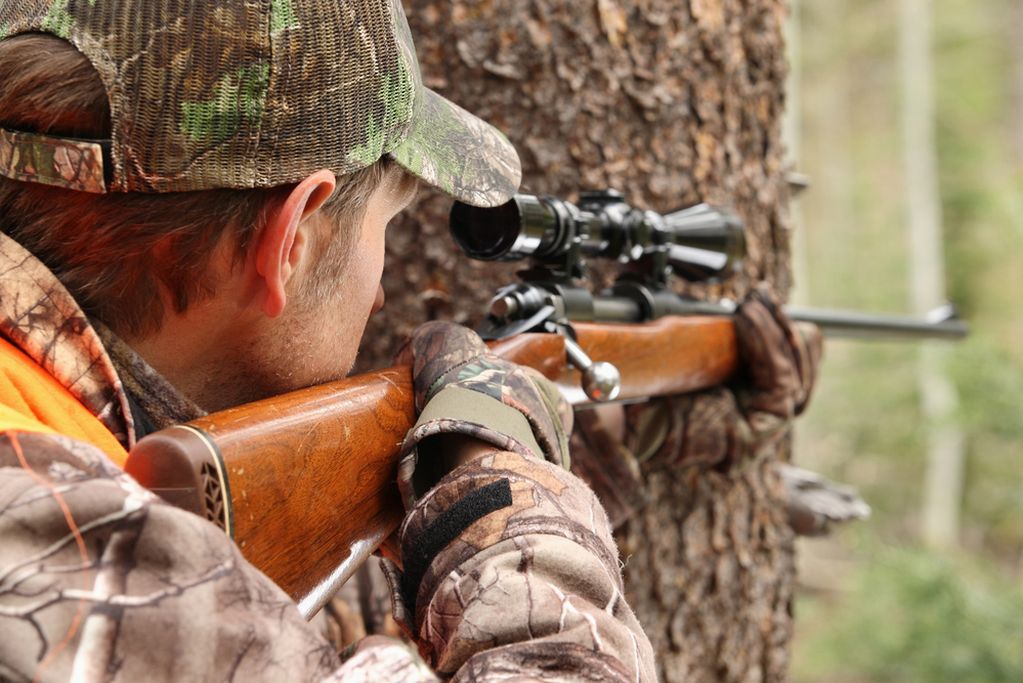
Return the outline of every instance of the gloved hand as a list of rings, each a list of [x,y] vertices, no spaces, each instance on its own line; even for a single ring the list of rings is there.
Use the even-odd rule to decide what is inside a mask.
[[[451,323],[431,322],[420,326],[398,354],[397,363],[412,365],[416,407],[421,415],[402,445],[398,479],[406,509],[411,509],[416,499],[459,462],[450,459],[451,452],[463,447],[466,442],[487,444],[495,450],[505,450],[542,458],[567,469],[569,462],[567,436],[572,424],[572,411],[554,385],[536,371],[501,359],[490,353],[483,341],[471,330]]]
[[[739,372],[731,385],[683,396],[672,397],[630,408],[627,412],[627,444],[639,461],[668,466],[687,465],[716,466],[723,463],[735,463],[752,456],[784,437],[793,419],[805,409],[812,391],[822,350],[820,330],[811,324],[791,322],[766,285],[759,285],[740,306],[734,317],[740,359]]]
[[[571,411],[554,386],[535,372],[494,357],[474,333],[454,325],[433,322],[418,329],[398,359],[412,365],[417,408],[423,409],[417,424],[406,437],[398,476],[408,510],[397,536],[401,567],[391,560],[381,563],[391,586],[394,618],[440,677],[461,680],[489,678],[492,672],[527,671],[518,678],[534,680],[582,667],[599,679],[653,680],[652,653],[649,643],[624,600],[617,555],[608,520],[592,491],[564,469],[568,463],[566,434],[571,424]],[[445,457],[454,439],[477,443],[475,454],[449,471],[431,472],[428,465]],[[588,645],[594,637],[602,642],[595,655]],[[548,648],[542,652],[523,641],[534,641]],[[503,658],[489,658],[488,652],[500,652]]]

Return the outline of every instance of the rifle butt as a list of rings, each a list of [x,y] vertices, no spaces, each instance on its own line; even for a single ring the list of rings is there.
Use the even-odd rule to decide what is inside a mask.
[[[396,457],[401,442],[415,418],[409,369],[394,368],[237,407],[147,436],[132,449],[124,469],[142,484],[170,502],[216,523],[235,540],[245,557],[294,598],[307,618],[316,612],[371,553],[396,529],[403,515],[396,483]]]

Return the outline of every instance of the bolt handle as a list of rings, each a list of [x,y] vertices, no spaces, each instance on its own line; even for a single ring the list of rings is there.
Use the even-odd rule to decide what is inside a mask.
[[[579,370],[582,376],[582,387],[587,396],[595,402],[606,402],[615,400],[621,391],[621,373],[613,364],[606,362],[593,362],[578,344],[569,337],[565,337],[565,343],[567,356],[570,363]]]

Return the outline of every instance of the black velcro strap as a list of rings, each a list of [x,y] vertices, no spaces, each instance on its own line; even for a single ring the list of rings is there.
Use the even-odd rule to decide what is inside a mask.
[[[470,492],[437,517],[419,536],[403,549],[402,556],[403,569],[402,596],[409,613],[414,615],[419,586],[426,571],[436,555],[460,535],[471,525],[488,514],[513,505],[509,479],[504,478]]]

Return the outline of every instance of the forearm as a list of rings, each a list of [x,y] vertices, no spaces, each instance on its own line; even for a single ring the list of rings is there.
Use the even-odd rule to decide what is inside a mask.
[[[623,596],[618,559],[605,513],[590,490],[577,478],[555,465],[531,457],[492,450],[448,474],[418,502],[402,526],[403,580],[393,577],[399,614],[439,674],[467,680],[485,680],[513,670],[524,676],[532,671],[581,677],[597,671],[601,680],[653,680],[652,651]]]

